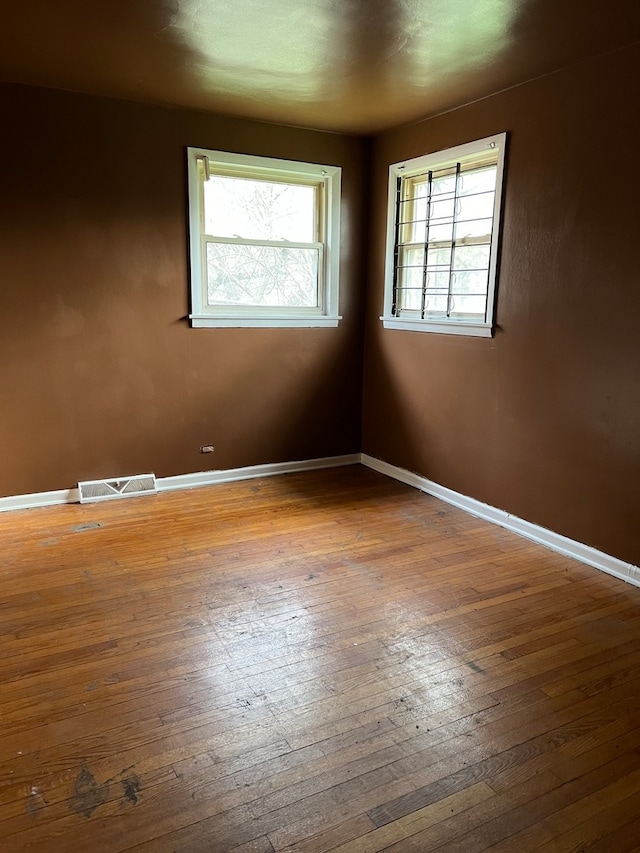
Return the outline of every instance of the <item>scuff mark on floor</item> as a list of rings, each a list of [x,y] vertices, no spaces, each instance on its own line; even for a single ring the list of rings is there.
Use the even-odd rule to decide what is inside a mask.
[[[83,532],[89,530],[100,528],[103,526],[100,522],[87,522],[73,527],[72,530],[74,532]]]
[[[126,800],[133,804],[138,803],[138,794],[140,790],[140,784],[137,777],[135,776],[121,781],[124,792],[124,796]]]
[[[36,818],[37,812],[48,806],[48,802],[42,793],[41,789],[38,786],[32,787],[29,795],[26,801],[26,809],[28,813],[32,818]]]
[[[80,814],[84,814],[87,818],[91,817],[93,811],[105,802],[108,796],[108,785],[98,785],[94,776],[88,769],[83,768],[76,778],[74,785],[74,796],[72,796],[70,805],[73,810]]]

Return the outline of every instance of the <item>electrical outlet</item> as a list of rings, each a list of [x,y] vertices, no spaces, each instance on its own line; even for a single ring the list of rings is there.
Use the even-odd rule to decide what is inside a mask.
[[[213,453],[215,449],[213,445],[209,444],[205,444],[200,447],[200,453],[202,454],[209,453]]]

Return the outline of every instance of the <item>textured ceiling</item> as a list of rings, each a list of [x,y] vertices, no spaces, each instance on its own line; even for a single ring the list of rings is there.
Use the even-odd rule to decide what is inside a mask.
[[[0,80],[80,91],[127,99],[189,107],[295,125],[358,133],[372,132],[446,110],[596,55],[640,40],[640,0],[446,0],[88,0],[32,0],[28,4],[10,0],[3,8],[0,30]]]

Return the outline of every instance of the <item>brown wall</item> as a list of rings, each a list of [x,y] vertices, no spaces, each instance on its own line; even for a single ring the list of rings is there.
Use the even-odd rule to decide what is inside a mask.
[[[363,173],[366,166],[366,141],[361,139],[20,86],[1,86],[0,101],[4,127],[0,139],[0,496],[69,487],[79,479],[154,471],[158,476],[356,452],[360,449],[362,330]],[[185,149],[189,145],[334,164],[343,166],[343,218],[340,307],[344,318],[338,329],[190,329],[186,317],[188,310]],[[217,446],[213,457],[198,454],[204,442]]]
[[[640,75],[637,46],[533,82],[431,120],[380,135],[373,147],[373,196],[365,366],[363,451],[630,562],[640,564],[640,242],[638,231],[640,125],[634,86]],[[390,163],[507,130],[509,139],[496,335],[490,340],[381,329],[387,168]]]
[[[640,459],[638,198],[640,189],[636,163],[640,142],[632,84],[640,72],[637,48],[604,57],[428,121],[383,134],[373,141],[371,232],[363,239],[368,167],[367,140],[19,86],[0,86],[4,127],[0,143],[0,496],[67,487],[81,479],[153,470],[158,476],[354,452],[360,450],[364,250],[369,247],[362,450],[636,564],[640,562]],[[191,330],[188,325],[185,166],[187,144],[343,165],[342,322],[337,330]],[[492,340],[381,330],[387,164],[504,130],[510,133],[496,333]],[[199,455],[200,444],[215,443],[215,456]]]

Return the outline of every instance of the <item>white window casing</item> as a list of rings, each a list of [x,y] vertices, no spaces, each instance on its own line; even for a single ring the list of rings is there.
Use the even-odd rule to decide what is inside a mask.
[[[336,327],[341,318],[339,314],[340,210],[341,167],[238,154],[191,147],[187,148],[191,302],[190,322],[193,327]],[[227,186],[228,193],[249,184],[274,189],[277,196],[279,184],[292,195],[298,193],[308,200],[296,222],[296,209],[288,217],[290,237],[276,237],[274,233],[251,234],[251,224],[244,234],[225,233],[224,210],[214,210],[205,227],[205,185],[213,179]],[[237,271],[238,281],[247,285],[241,296],[234,281],[225,288],[225,269]],[[274,283],[265,297],[250,289],[253,281]],[[292,282],[296,275],[304,280],[293,298]],[[261,216],[265,222],[271,214],[266,200]]]
[[[391,165],[389,170],[384,309],[382,320],[384,328],[489,337],[493,334],[493,325],[506,133],[501,134]]]

